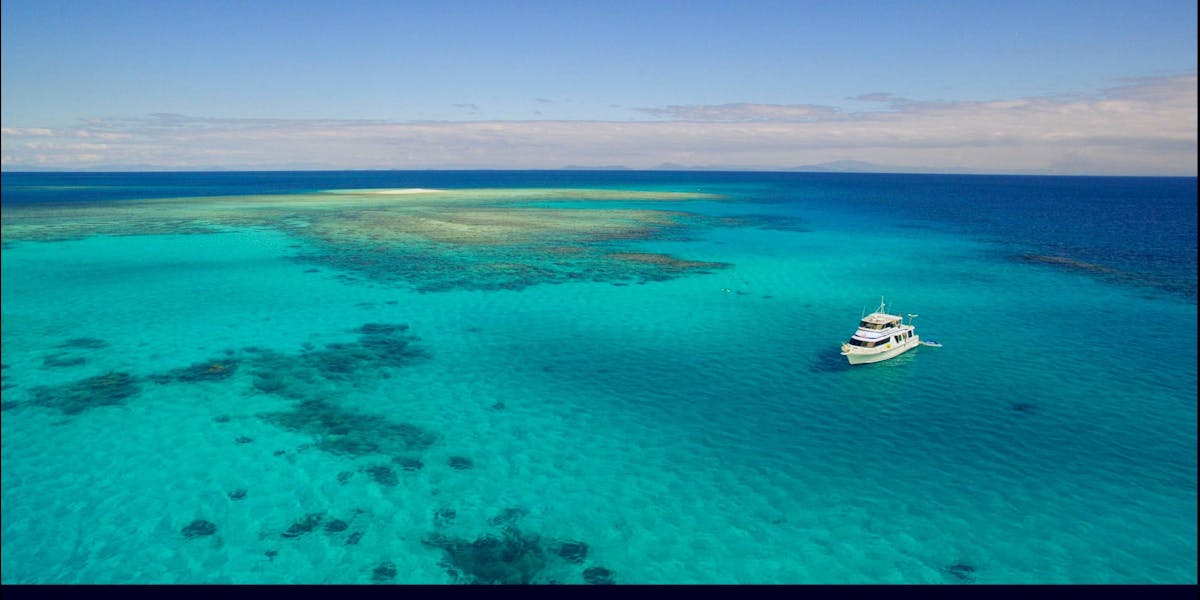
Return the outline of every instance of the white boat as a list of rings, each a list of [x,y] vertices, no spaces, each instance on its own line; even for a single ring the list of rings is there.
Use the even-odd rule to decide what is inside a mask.
[[[919,315],[909,314],[909,324],[904,324],[902,315],[887,314],[882,296],[881,303],[876,311],[862,318],[856,331],[848,342],[842,345],[841,354],[847,357],[850,364],[861,364],[878,362],[895,357],[921,344],[920,337],[916,334],[912,320]]]

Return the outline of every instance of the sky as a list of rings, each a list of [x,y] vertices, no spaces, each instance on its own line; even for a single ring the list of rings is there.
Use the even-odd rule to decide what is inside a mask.
[[[1197,167],[1197,12],[1195,0],[816,1],[500,0],[485,1],[5,0],[0,4],[0,169],[23,170],[362,169],[526,169],[575,167],[787,169],[853,160],[896,171],[1196,176]]]

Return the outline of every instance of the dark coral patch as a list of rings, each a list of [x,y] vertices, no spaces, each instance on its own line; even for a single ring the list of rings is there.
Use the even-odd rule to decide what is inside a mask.
[[[397,572],[395,565],[391,561],[386,561],[376,566],[372,573],[372,582],[380,583],[393,580],[396,576]]]
[[[382,485],[390,487],[395,486],[400,482],[394,470],[390,467],[383,465],[376,465],[364,469],[373,480]]]
[[[340,519],[335,519],[325,524],[325,532],[329,534],[337,533],[348,529],[349,523]]]
[[[318,443],[318,447],[324,451],[335,454],[356,455],[375,453],[379,450],[379,444],[375,442],[356,435],[344,435],[322,440]]]
[[[185,383],[191,383],[207,381],[219,381],[227,379],[235,374],[240,361],[228,358],[205,361],[170,371],[155,380],[159,382],[174,380]]]
[[[219,415],[213,418],[214,422],[221,423],[227,423],[231,421],[231,417],[228,414]]]
[[[611,585],[615,583],[613,571],[603,567],[597,566],[588,568],[583,571],[583,576],[586,582],[593,585]]]
[[[976,570],[974,566],[964,563],[956,563],[946,567],[945,571],[956,579],[961,582],[973,582]]]
[[[509,525],[514,523],[529,513],[526,509],[518,507],[511,507],[503,510],[495,516],[488,520],[491,525]]]
[[[720,218],[718,220],[721,224],[733,227],[746,227],[770,230],[797,232],[807,232],[811,231],[809,224],[803,219],[795,216],[767,214],[747,214]]]
[[[34,397],[33,404],[60,410],[63,414],[74,415],[96,407],[120,405],[128,398],[138,393],[141,389],[132,375],[121,372],[111,372],[106,374],[79,380],[71,383],[54,386],[44,386],[33,389]]]
[[[189,539],[212,535],[216,532],[216,525],[206,520],[201,519],[197,519],[184,527],[181,531],[185,538]]]
[[[682,259],[662,254],[631,252],[618,252],[607,254],[608,258],[621,262],[633,273],[644,281],[663,281],[675,278],[685,273],[708,274],[715,270],[733,266],[727,263],[697,261]]]
[[[231,500],[238,501],[244,499],[247,495],[247,490],[243,488],[239,488],[229,492],[228,496]]]
[[[494,410],[501,411],[505,410],[506,406],[504,402],[496,402],[490,407]]]
[[[311,532],[321,523],[324,517],[324,513],[309,513],[302,519],[291,524],[287,530],[282,535],[282,537],[289,538],[295,538]]]
[[[437,439],[437,435],[409,423],[395,423],[380,415],[362,413],[345,409],[332,402],[323,400],[308,400],[297,404],[291,411],[264,414],[259,416],[270,423],[288,430],[311,434],[319,440],[316,445],[319,450],[336,454],[359,455],[375,453],[391,454],[428,449]]]
[[[451,572],[460,575],[468,584],[531,584],[546,565],[546,554],[537,535],[525,535],[515,527],[507,527],[501,536],[485,535],[470,542],[437,534],[433,534],[425,538],[422,543],[442,550],[446,558],[441,564]]]
[[[359,531],[351,533],[346,540],[345,545],[357,545],[363,536],[363,532]]]
[[[98,349],[107,347],[108,343],[102,339],[86,337],[81,337],[68,340],[58,345],[57,348],[84,349]]]
[[[321,380],[337,382],[357,381],[369,376],[387,375],[381,369],[402,367],[427,358],[429,354],[415,343],[419,338],[405,334],[408,325],[369,323],[357,329],[361,334],[357,341],[332,343],[318,349],[308,342],[299,354],[286,354],[260,349],[250,361],[254,387],[261,392],[299,399],[308,397],[313,384]]]
[[[356,332],[363,334],[374,335],[389,335],[408,330],[408,325],[406,324],[367,323],[358,328]]]
[[[450,467],[456,470],[465,470],[473,468],[473,462],[470,458],[459,456],[451,456],[448,462]]]
[[[1078,271],[1097,273],[1113,273],[1113,270],[1105,266],[1078,260],[1066,257],[1031,254],[1022,254],[1017,257],[1018,261],[1037,264],[1047,264]]]
[[[247,444],[253,442],[253,438],[248,437],[244,436],[241,436],[235,439],[235,443],[240,444]]]
[[[403,457],[394,457],[392,461],[406,471],[420,471],[423,467],[423,462],[415,458]]]
[[[557,550],[557,554],[569,562],[578,564],[583,563],[587,556],[588,552],[588,546],[585,542],[571,541],[563,541],[559,546]]]
[[[57,368],[78,366],[87,363],[86,358],[82,357],[74,356],[64,353],[56,353],[47,355],[43,359],[43,366]]]
[[[338,483],[343,485],[347,483],[353,476],[355,472],[349,471],[342,471],[337,474],[337,479]]]
[[[439,528],[447,526],[453,522],[456,517],[456,510],[449,508],[440,508],[434,512],[434,525]]]

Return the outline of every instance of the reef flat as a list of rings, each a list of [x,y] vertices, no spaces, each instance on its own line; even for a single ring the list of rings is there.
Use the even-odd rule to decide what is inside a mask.
[[[721,199],[718,194],[592,189],[480,189],[450,190],[408,189],[335,190],[308,194],[228,196],[129,200],[116,202],[4,206],[0,223],[6,243],[79,239],[97,235],[214,234],[234,228],[266,227],[283,231],[304,244],[298,260],[320,264],[369,280],[407,283],[424,292],[454,289],[521,289],[535,284],[572,281],[655,281],[727,267],[724,263],[637,252],[635,242],[685,238],[691,230],[711,225],[711,219],[686,211],[648,207],[644,204]]]

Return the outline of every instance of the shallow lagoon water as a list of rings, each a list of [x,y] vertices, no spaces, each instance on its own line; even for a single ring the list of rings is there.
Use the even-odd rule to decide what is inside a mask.
[[[1191,240],[1191,279],[1173,266],[1189,249],[1160,248],[1124,229],[1125,242],[1082,235],[1073,221],[1065,245],[1050,221],[1022,228],[1027,212],[1005,215],[998,198],[1020,207],[1035,179],[737,174],[376,174],[175,175],[181,197],[216,178],[220,190],[181,204],[188,214],[147,214],[173,180],[163,174],[104,176],[89,191],[27,191],[52,175],[5,175],[3,268],[3,579],[5,583],[1196,583],[1196,347],[1156,351],[1182,323],[1195,324],[1195,180],[1053,179],[1041,201],[1066,203],[1141,189],[1167,200],[1175,239]],[[372,188],[476,189],[488,187],[626,190],[714,194],[649,201],[645,196],[584,193],[486,205],[522,236],[429,238],[427,229],[388,228],[367,261],[357,211],[339,207],[340,222],[299,209],[196,221],[198,206],[255,205],[255,194]],[[882,293],[899,312],[919,313],[918,332],[943,342],[877,365],[849,368],[836,350]],[[566,231],[519,211],[590,211]],[[1131,270],[1132,251],[1106,261],[1098,249],[1141,245],[1157,259]],[[32,214],[53,217],[54,232],[27,227]],[[118,194],[140,181],[156,195]],[[134,220],[95,219],[115,208]],[[618,229],[602,211],[625,211]]]

